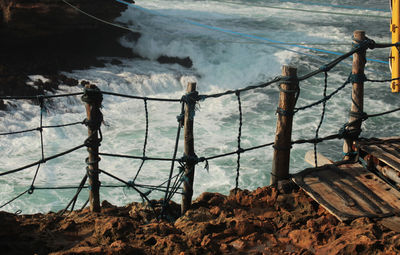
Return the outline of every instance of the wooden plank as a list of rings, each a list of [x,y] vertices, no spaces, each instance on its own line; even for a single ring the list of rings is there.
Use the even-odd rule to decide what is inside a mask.
[[[392,216],[400,211],[400,192],[396,190],[376,176],[364,168],[359,164],[346,164],[338,167],[332,164],[316,168],[307,169],[293,176],[293,181],[297,184],[315,200],[331,213],[336,216],[339,220],[344,221],[351,220],[360,217],[380,218]]]
[[[400,170],[400,162],[398,156],[395,155],[383,145],[378,146],[376,145],[370,145],[367,147],[362,146],[362,149],[373,156],[377,158],[386,164],[389,165],[394,168]]]
[[[317,153],[317,167],[333,163],[333,161],[323,155],[319,153]],[[313,166],[315,166],[315,157],[314,150],[313,150],[306,152],[305,157],[305,161]]]
[[[362,150],[378,159],[389,166],[398,171],[400,171],[400,137],[389,137],[387,138],[383,138],[365,139],[357,142],[357,146]]]
[[[400,184],[400,172],[395,170],[392,168],[388,166],[384,166],[376,165],[376,169],[380,171],[384,176],[388,178],[394,182],[398,184]]]
[[[389,229],[390,229],[396,232],[400,232],[400,217],[396,216],[392,216],[394,217],[390,217],[382,219],[378,222],[380,223]]]

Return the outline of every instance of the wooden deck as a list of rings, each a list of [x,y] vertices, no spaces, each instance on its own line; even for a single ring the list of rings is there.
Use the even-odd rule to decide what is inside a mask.
[[[346,164],[338,167],[332,164],[316,168],[307,169],[293,176],[293,181],[297,184],[315,200],[340,220],[343,221],[351,220],[360,217],[367,217],[376,218],[393,216],[400,213],[400,192],[396,190],[376,176],[371,173],[359,164]]]
[[[391,137],[389,138],[378,138],[364,139],[356,142],[356,145],[363,151],[373,156],[386,164],[390,166],[400,172],[400,137]]]
[[[380,138],[364,139],[356,142],[356,146],[360,149],[360,153],[369,163],[370,167],[375,168],[381,172],[384,175],[395,183],[400,186],[400,137],[390,137],[388,138]]]
[[[395,222],[399,223],[400,218],[390,216],[395,216],[400,215],[400,192],[396,188],[368,170],[358,163],[336,165],[330,160],[320,155],[318,157],[318,167],[306,169],[292,177],[293,181],[298,185],[315,200],[340,220],[343,221],[351,220],[359,217],[384,218],[395,219]],[[400,137],[391,137],[393,138],[375,139],[370,139],[357,142],[357,146],[360,150],[369,159],[373,158],[369,162],[375,162],[375,166],[380,170],[384,170],[386,177],[389,172],[400,180]],[[313,153],[309,152],[306,156],[307,161],[314,164]]]

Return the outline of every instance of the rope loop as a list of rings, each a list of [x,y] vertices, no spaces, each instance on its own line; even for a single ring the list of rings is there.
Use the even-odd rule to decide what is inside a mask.
[[[376,42],[374,40],[370,39],[367,36],[365,40],[359,40],[355,38],[354,37],[353,35],[352,40],[356,42],[356,43],[352,42],[353,49],[362,49],[366,50],[367,48],[371,49],[375,49],[376,45]]]
[[[84,88],[84,93],[81,98],[82,101],[89,104],[100,107],[103,99],[103,96],[101,90],[96,86],[94,85],[90,88]]]
[[[363,83],[363,82],[368,80],[365,74],[350,74],[349,79],[350,82],[353,83]]]
[[[277,107],[276,114],[278,114],[282,116],[294,116],[295,112],[293,111],[284,110],[283,108],[279,107]]]
[[[90,120],[86,119],[84,120],[83,124],[90,128],[92,130],[98,130],[103,122],[103,115],[99,109],[100,108],[92,108],[91,111],[91,118]],[[95,112],[96,110],[96,114],[92,114]],[[92,117],[95,116],[96,116],[96,118]]]
[[[87,176],[91,177],[92,176],[95,174],[99,174],[102,172],[99,170],[97,170],[89,168],[89,166],[86,167]],[[99,183],[101,182],[99,181],[98,181]]]
[[[349,112],[350,117],[354,117],[358,119],[359,120],[365,121],[366,120],[370,117],[369,116],[366,112],[356,112],[350,111],[350,114]]]
[[[92,130],[99,130],[101,125],[103,121],[103,115],[101,111],[100,112],[101,104],[103,99],[103,95],[101,91],[98,87],[94,85],[90,85],[91,87],[89,88],[85,87],[84,89],[84,93],[81,98],[82,101],[92,106],[90,109],[90,120],[85,120],[84,123],[86,125]]]
[[[31,185],[27,192],[29,193],[27,194],[31,194],[30,195],[34,193],[34,191],[35,187],[32,185]]]
[[[292,149],[292,145],[288,146],[290,147],[286,147],[275,145],[272,146],[275,150],[280,151],[288,151]]]
[[[319,71],[324,72],[329,72],[331,70],[332,66],[325,65],[321,65],[323,66],[320,66]]]
[[[339,130],[338,134],[338,138],[343,139],[341,138],[353,140],[357,140],[362,131],[361,129],[347,129],[347,124],[346,124]]]
[[[181,114],[176,116],[177,121],[180,125],[180,127],[183,127],[184,125],[184,112],[182,113]]]
[[[197,163],[205,162],[204,170],[205,168],[208,172],[209,170],[209,165],[208,160],[204,157],[199,157],[196,155],[192,156],[188,156],[184,154],[178,161],[180,163],[189,163],[195,165],[199,164]]]
[[[279,76],[279,80],[283,82],[281,83],[290,84],[294,84],[298,86],[299,82],[299,80],[297,76]],[[291,93],[295,93],[293,92],[288,92]]]
[[[280,91],[286,93],[298,93],[299,89],[298,85],[296,88],[297,89],[291,90],[287,90],[282,88],[280,84],[277,85]]]
[[[100,162],[101,160],[100,156],[99,158],[98,156],[97,159],[90,161],[89,160],[88,156],[85,160],[85,163],[88,165],[93,165]]]
[[[102,139],[97,138],[93,136],[88,137],[84,142],[84,145],[89,148],[95,147],[99,147],[101,144]]]
[[[371,50],[376,48],[376,42],[374,40],[370,39],[368,39],[368,48],[371,49]]]
[[[192,91],[194,92],[190,92],[182,96],[181,100],[180,101],[185,103],[189,105],[193,105],[202,98],[199,95],[198,91]]]
[[[198,91],[192,91],[194,92],[190,92],[183,96],[182,95],[181,102],[187,104],[189,112],[189,119],[192,120],[194,119],[196,108],[196,103],[203,97],[199,96],[199,95]],[[179,116],[178,117],[178,122],[182,123],[181,124],[181,127],[183,127],[183,122],[184,116],[181,116],[185,114],[183,113]]]
[[[181,163],[183,163],[195,165],[199,163],[200,162],[201,162],[197,155],[192,156],[188,156],[185,154],[184,153],[183,157],[181,157],[178,161]]]

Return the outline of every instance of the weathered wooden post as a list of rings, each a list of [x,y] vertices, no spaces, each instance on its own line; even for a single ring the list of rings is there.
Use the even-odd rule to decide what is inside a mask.
[[[274,152],[271,179],[271,185],[277,185],[280,180],[289,179],[289,169],[290,157],[291,141],[292,125],[295,105],[296,101],[295,96],[298,88],[297,69],[290,66],[283,66],[282,71],[282,75],[287,78],[280,86],[281,93],[280,91],[279,105],[277,111],[278,116],[277,121],[276,134],[274,146]]]
[[[364,77],[365,79],[364,69],[366,62],[366,49],[362,49],[353,55],[352,74],[353,87],[352,88],[352,102],[349,120],[349,123],[353,123],[348,127],[348,130],[361,130],[362,119],[361,121],[360,117],[363,112],[364,90]],[[354,140],[353,138],[347,138],[344,142],[343,149],[344,159],[347,160],[353,157],[353,149],[352,147]],[[354,32],[354,44],[357,45],[366,40],[365,31],[358,30]]]
[[[100,159],[98,154],[100,145],[99,132],[100,127],[103,120],[103,116],[100,110],[102,102],[103,97],[101,92],[95,85],[89,84],[85,84],[85,93],[82,97],[82,101],[86,103],[85,105],[87,116],[86,122],[88,127],[88,138],[86,141],[87,145],[89,154],[88,158],[86,159],[87,167],[87,174],[89,179],[89,183],[90,187],[89,192],[90,210],[93,212],[100,212],[100,199],[99,190],[100,186],[99,177],[99,164]]]
[[[188,159],[185,166],[185,170],[183,188],[183,192],[181,210],[182,216],[191,206],[192,199],[193,193],[193,187],[195,167],[195,163],[192,159],[196,157],[194,149],[193,121],[196,101],[190,99],[189,95],[185,106],[184,125],[184,156]],[[187,90],[188,95],[196,92],[196,83],[188,83]]]

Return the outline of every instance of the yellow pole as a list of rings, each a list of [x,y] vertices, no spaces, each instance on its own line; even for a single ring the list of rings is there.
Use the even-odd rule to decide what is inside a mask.
[[[400,40],[400,0],[391,0],[392,13],[391,26],[390,28],[392,33],[392,43],[398,43]],[[391,69],[392,75],[392,79],[399,78],[400,76],[400,65],[399,61],[400,57],[399,51],[396,47],[392,47],[391,51],[390,62]],[[400,80],[396,80],[391,82],[391,86],[392,92],[400,92]]]

